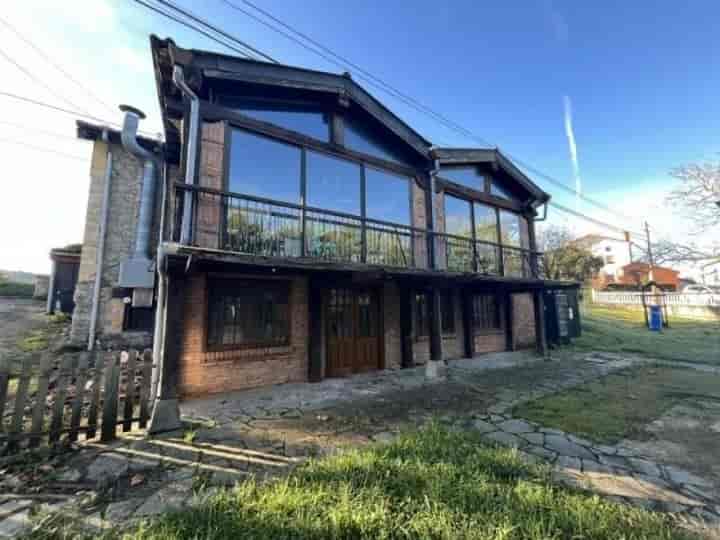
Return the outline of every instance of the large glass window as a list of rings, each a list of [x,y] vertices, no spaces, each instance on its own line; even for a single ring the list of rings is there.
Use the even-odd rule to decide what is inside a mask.
[[[484,191],[484,177],[475,166],[460,166],[454,167],[450,166],[440,167],[439,176],[446,179],[472,188],[480,191]]]
[[[470,202],[445,194],[445,232],[457,236],[472,237],[472,229],[470,207]]]
[[[250,98],[227,96],[221,96],[217,99],[221,105],[234,109],[241,113],[257,120],[274,124],[285,129],[291,130],[324,141],[329,141],[329,127],[328,116],[319,109],[311,106],[303,106]]]
[[[380,135],[368,125],[360,121],[349,116],[344,116],[344,143],[347,148],[385,160],[407,165],[407,160],[402,153],[393,147],[391,143],[382,139]]]
[[[498,243],[497,217],[497,209],[493,207],[480,203],[474,203],[476,239],[480,241]]]
[[[218,279],[209,282],[208,311],[208,346],[215,349],[222,348],[261,347],[287,345],[290,337],[289,310],[289,286],[288,282],[262,281],[249,281]]]
[[[518,214],[504,210],[500,210],[500,231],[502,244],[506,246],[521,247],[521,233],[520,235],[521,226],[520,222],[521,218]]]
[[[312,151],[307,151],[307,205],[356,215],[360,215],[360,192],[361,170],[359,164]]]
[[[410,225],[410,179],[375,169],[367,166],[365,170],[366,190],[366,215],[370,218],[406,225]]]
[[[301,152],[299,148],[241,130],[234,129],[231,136],[229,174],[229,191],[264,197],[298,204],[300,193]]]
[[[492,179],[490,186],[490,194],[499,198],[509,200],[513,200],[514,198],[504,186],[499,183],[496,179]]]

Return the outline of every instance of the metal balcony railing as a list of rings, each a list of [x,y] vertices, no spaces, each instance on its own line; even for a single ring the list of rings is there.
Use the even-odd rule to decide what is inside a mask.
[[[266,257],[289,258],[304,258],[337,263],[360,263],[391,267],[428,269],[428,231],[411,226],[255,196],[175,183],[173,241],[179,241],[185,194],[190,192],[192,203],[190,245]],[[542,254],[525,249],[501,245],[443,233],[433,233],[439,268],[454,272],[463,272],[512,277],[542,277]]]

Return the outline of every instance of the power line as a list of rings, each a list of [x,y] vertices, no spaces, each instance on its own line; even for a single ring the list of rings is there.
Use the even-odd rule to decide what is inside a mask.
[[[19,141],[8,139],[0,138],[0,142],[22,146],[34,150],[54,154],[58,156],[63,157],[69,159],[73,159],[88,162],[88,158],[83,157],[65,153],[59,152],[53,149],[48,148],[29,144]]]
[[[245,58],[254,59],[253,57],[249,55],[244,51],[233,46],[203,30],[171,14],[166,12],[155,6],[149,4],[141,0],[133,0],[138,4],[179,24],[197,32],[202,35],[211,40],[235,52]]]
[[[1,56],[23,73],[34,82],[44,88],[57,98],[73,107],[78,108],[78,106],[57,92],[51,87],[32,73],[2,50],[0,48],[0,56]]]
[[[35,44],[27,38],[22,35],[16,28],[0,16],[0,24],[2,24],[12,32],[22,41],[42,57],[51,65],[59,71],[69,80],[84,91],[88,95],[108,109],[115,112],[114,108],[98,97],[81,83],[77,80],[60,65],[51,58]]]
[[[552,207],[563,212],[593,223],[599,226],[621,233],[629,232],[631,235],[638,236],[643,236],[642,234],[635,231],[631,231],[603,221],[593,218],[582,213],[566,207],[551,200],[548,204]]]
[[[228,39],[229,39],[262,58],[274,63],[279,63],[276,59],[243,41],[209,22],[201,18],[188,10],[183,8],[168,0],[156,0],[161,4],[170,8],[176,11],[207,28],[211,29],[215,32]]]
[[[1,120],[0,119],[0,124],[14,127],[27,130],[32,131],[36,133],[58,138],[72,140],[78,142],[85,142],[83,139],[79,139],[75,136],[42,129],[34,126]]]
[[[87,118],[105,125],[112,126],[121,127],[121,125],[117,123],[108,121],[94,116],[52,105],[44,102],[4,91],[0,91],[0,96],[7,97],[17,100],[23,101],[34,105],[50,109],[77,117]],[[157,140],[156,134],[152,134],[144,131],[139,131],[139,133]]]

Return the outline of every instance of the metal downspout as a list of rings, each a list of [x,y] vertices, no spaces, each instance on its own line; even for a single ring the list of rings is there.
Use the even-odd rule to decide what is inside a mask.
[[[97,247],[95,277],[93,291],[87,349],[91,352],[94,348],[101,287],[104,253],[105,241],[111,184],[111,179],[113,155],[111,150],[107,131],[103,130],[102,138],[108,146],[106,157],[105,181],[103,195],[98,235],[98,243]]]
[[[185,180],[185,185],[194,185],[197,157],[197,139],[199,124],[199,98],[187,84],[184,77],[184,73],[181,67],[176,65],[173,72],[173,80],[182,93],[190,99],[190,113],[188,131],[188,139],[186,149],[186,157]],[[180,243],[184,245],[190,244],[192,231],[191,230],[192,206],[193,201],[192,192],[186,191],[184,195],[182,220],[181,227]]]
[[[166,302],[167,296],[167,276],[165,262],[166,256],[164,248],[165,232],[165,215],[167,208],[167,172],[163,167],[162,174],[162,184],[161,211],[158,244],[156,258],[156,269],[158,277],[157,282],[157,295],[153,339],[153,357],[154,363],[158,363],[159,359],[163,357],[163,351],[165,332]],[[160,371],[159,366],[152,371],[151,394],[151,399],[155,399],[158,393],[160,378]]]

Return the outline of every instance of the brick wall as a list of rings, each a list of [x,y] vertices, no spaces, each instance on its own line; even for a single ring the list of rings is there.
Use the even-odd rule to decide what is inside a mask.
[[[118,144],[109,144],[112,155],[111,186],[105,240],[101,289],[96,336],[102,346],[145,346],[151,343],[151,335],[143,332],[122,332],[122,314],[124,310],[121,299],[112,299],[112,288],[117,286],[120,263],[130,255],[134,245],[142,183],[142,163]],[[91,160],[90,179],[82,252],[75,295],[76,306],[73,317],[70,339],[74,345],[84,346],[87,342],[89,332],[92,297],[95,279],[102,202],[105,185],[105,174],[108,144],[101,141],[95,141]],[[155,217],[151,237],[151,257],[155,251],[159,227],[160,189],[157,189]]]
[[[225,122],[216,122],[210,123],[206,122],[202,124],[201,135],[201,142],[199,172],[199,182],[201,186],[220,190],[224,188],[223,172],[224,168],[224,160]],[[217,196],[209,194],[198,194],[197,227],[195,235],[196,244],[203,247],[214,248],[219,248],[221,217],[221,201]]]
[[[411,181],[412,219],[412,225],[417,228],[426,229],[427,225],[427,215],[425,203],[425,190],[420,187],[415,181]],[[421,268],[427,268],[428,263],[427,240],[425,236],[415,235],[414,240],[415,266]]]
[[[534,347],[536,343],[534,311],[534,302],[532,293],[516,293],[511,295],[513,306],[513,327],[514,347],[518,349],[529,348]]]
[[[184,288],[184,316],[178,367],[179,392],[182,397],[195,396],[290,382],[307,382],[308,370],[308,283],[305,277],[286,278],[291,282],[290,302],[291,318],[291,336],[289,346],[212,352],[206,350],[206,321],[207,313],[206,286],[207,274],[195,274],[188,279]],[[247,280],[253,276],[237,276]]]
[[[383,309],[384,341],[384,356],[386,369],[399,369],[402,363],[401,340],[400,315],[400,295],[398,287],[395,282],[385,282],[382,289],[383,299],[382,305]]]
[[[495,332],[482,334],[476,334],[474,337],[474,343],[475,355],[480,354],[505,351],[507,347],[506,334],[504,330]]]

